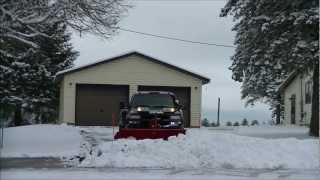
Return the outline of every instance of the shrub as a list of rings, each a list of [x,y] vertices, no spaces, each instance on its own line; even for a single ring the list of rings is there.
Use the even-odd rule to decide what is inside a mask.
[[[235,121],[237,122],[234,122],[233,126],[239,126],[240,125],[239,122]]]
[[[254,126],[259,125],[259,124],[258,120],[253,120],[252,122],[251,120],[251,125]]]

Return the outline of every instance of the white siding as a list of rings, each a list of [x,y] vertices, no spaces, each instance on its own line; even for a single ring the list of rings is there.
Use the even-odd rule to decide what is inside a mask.
[[[306,105],[305,100],[305,86],[306,82],[310,80],[310,75],[304,74],[300,75],[302,74],[297,75],[285,89],[284,92],[284,108],[285,106],[284,113],[284,124],[291,124],[291,103],[290,98],[294,93],[296,96],[296,114],[295,112],[296,120],[296,124],[301,125],[307,125],[310,123],[311,115],[311,103]],[[301,114],[303,114],[303,118],[301,118]]]
[[[76,90],[75,88],[77,83],[100,84],[129,85],[129,94],[130,96],[136,92],[138,85],[159,86],[170,86],[191,87],[191,107],[190,111],[191,115],[190,119],[191,123],[190,125],[196,127],[200,126],[201,110],[201,88],[202,84],[201,80],[189,75],[150,61],[144,59],[140,56],[132,55],[133,56],[126,57],[122,60],[115,61],[91,67],[65,75],[62,82],[63,93],[59,94],[63,97],[61,108],[63,108],[61,114],[63,122],[74,123],[75,121],[75,108]]]

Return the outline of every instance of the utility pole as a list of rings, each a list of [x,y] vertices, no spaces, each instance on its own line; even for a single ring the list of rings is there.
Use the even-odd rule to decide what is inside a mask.
[[[217,126],[220,126],[220,96],[218,99],[218,105],[217,118]]]

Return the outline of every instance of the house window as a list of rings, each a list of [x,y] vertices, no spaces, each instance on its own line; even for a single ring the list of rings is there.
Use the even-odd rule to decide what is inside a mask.
[[[312,83],[311,81],[307,81],[305,84],[305,104],[310,104],[312,100]]]

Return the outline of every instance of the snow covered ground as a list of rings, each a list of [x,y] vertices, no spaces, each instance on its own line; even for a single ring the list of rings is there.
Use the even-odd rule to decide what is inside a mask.
[[[83,140],[82,136],[79,134],[80,130],[77,128],[65,125],[31,125],[29,126],[24,126],[8,128],[4,128],[4,137],[3,148],[1,153],[1,157],[59,157],[72,156],[79,153],[79,149],[80,145]]]
[[[309,136],[309,130],[308,128],[304,126],[286,125],[273,126],[269,125],[261,125],[259,126],[235,126],[237,127],[232,126],[212,127],[204,128],[210,130],[217,132],[228,133],[245,136],[253,137],[257,137],[269,139],[276,139],[291,138],[304,139],[308,139],[313,138]]]
[[[11,128],[6,128],[4,132],[4,146],[1,157],[64,157],[74,168],[60,169],[7,169],[2,172],[2,179],[50,179],[84,179],[88,177],[92,179],[169,179],[210,179],[214,178],[227,179],[317,179],[319,175],[320,160],[319,149],[319,139],[307,137],[307,128],[299,127],[282,127],[266,126],[229,128],[231,127],[213,128],[189,129],[186,135],[171,138],[167,141],[159,140],[144,140],[140,141],[130,140],[121,140],[113,141],[113,128],[95,127],[77,127],[62,125],[36,125]],[[82,157],[81,161],[75,157]]]
[[[311,138],[309,135],[309,130],[307,127],[303,126],[296,126],[292,125],[286,126],[271,126],[268,125],[264,126],[256,126],[244,127],[242,126],[234,128],[233,133],[235,134],[247,136],[256,137],[266,138],[270,139],[289,138],[306,139]]]

